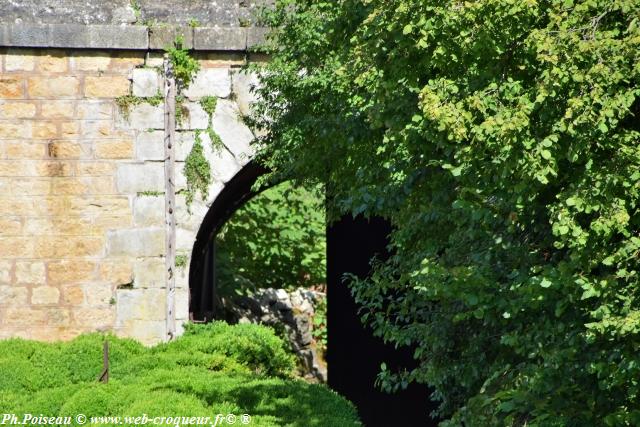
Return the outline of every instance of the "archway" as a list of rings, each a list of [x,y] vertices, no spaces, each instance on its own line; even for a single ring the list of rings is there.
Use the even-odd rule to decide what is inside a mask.
[[[258,178],[268,171],[254,161],[250,161],[228,182],[213,202],[204,218],[196,237],[192,253],[189,274],[189,282],[190,298],[189,307],[190,319],[194,321],[207,321],[213,318],[215,295],[215,289],[209,285],[215,282],[213,263],[215,246],[213,244],[215,236],[223,225],[237,209],[258,193],[252,188]]]
[[[345,273],[352,273],[362,277],[369,274],[371,258],[376,255],[385,256],[390,226],[385,220],[378,218],[370,219],[345,217],[327,228],[327,278],[329,386],[344,396],[356,405],[366,426],[389,425],[404,423],[411,425],[437,425],[427,414],[436,407],[429,404],[427,391],[424,387],[410,386],[408,390],[392,395],[381,392],[373,386],[382,361],[392,365],[406,366],[412,363],[411,353],[385,345],[360,323],[358,309],[346,285],[341,282]],[[191,319],[195,321],[209,321],[213,318],[215,291],[212,285],[215,281],[214,254],[215,247],[212,243],[216,234],[237,209],[257,194],[253,187],[258,178],[268,171],[254,161],[249,161],[232,179],[228,181],[212,203],[202,222],[195,241],[192,253],[189,278],[190,300],[189,310]]]

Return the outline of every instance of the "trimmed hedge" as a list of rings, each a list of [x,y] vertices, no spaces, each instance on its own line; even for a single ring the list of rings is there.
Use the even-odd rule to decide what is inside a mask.
[[[0,341],[0,412],[19,414],[43,414],[47,416],[74,416],[81,413],[90,416],[194,416],[215,418],[216,414],[250,414],[252,426],[360,426],[355,409],[351,403],[322,385],[309,384],[293,377],[294,361],[292,355],[285,351],[284,342],[268,328],[255,325],[228,325],[222,322],[203,325],[189,325],[183,336],[174,341],[147,349],[135,341],[97,333],[80,336],[72,341],[63,343],[44,343],[15,339]],[[97,383],[97,378],[102,368],[102,345],[106,338],[110,343],[110,380],[108,384]]]

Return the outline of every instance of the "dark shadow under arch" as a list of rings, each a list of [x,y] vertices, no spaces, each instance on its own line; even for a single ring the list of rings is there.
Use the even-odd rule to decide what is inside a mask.
[[[254,185],[259,177],[267,173],[267,169],[254,161],[250,161],[227,183],[213,202],[203,220],[195,240],[191,258],[189,274],[190,302],[189,311],[191,320],[200,321],[206,321],[211,320],[215,307],[215,289],[208,285],[215,282],[213,263],[215,252],[214,239],[219,230],[235,211],[259,192],[253,190]]]
[[[397,350],[374,337],[368,328],[363,327],[358,316],[358,309],[346,285],[341,282],[345,273],[352,273],[364,278],[369,274],[371,258],[377,255],[385,257],[388,238],[391,228],[388,222],[380,218],[366,219],[347,216],[327,227],[328,368],[329,386],[353,402],[366,426],[409,425],[414,426],[436,426],[437,422],[427,416],[436,407],[428,401],[429,391],[424,387],[412,385],[408,390],[392,395],[377,390],[374,384],[380,365],[384,361],[391,365],[411,366],[413,361],[409,350]],[[191,321],[211,321],[215,309],[214,266],[215,246],[213,242],[218,231],[237,209],[261,191],[254,191],[253,187],[258,178],[269,171],[253,160],[243,167],[225,186],[210,207],[199,229],[192,253],[189,278]]]

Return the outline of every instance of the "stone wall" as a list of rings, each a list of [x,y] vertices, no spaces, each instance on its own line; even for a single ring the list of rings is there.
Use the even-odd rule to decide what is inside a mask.
[[[83,332],[109,330],[151,344],[166,339],[166,274],[165,267],[163,106],[146,99],[124,112],[115,98],[130,94],[149,99],[163,88],[161,72],[162,54],[144,50],[41,49],[6,48],[0,51],[0,339],[15,336],[43,340],[68,339]],[[185,122],[179,126],[176,169],[178,195],[176,202],[178,254],[189,258],[197,231],[208,207],[225,183],[250,159],[252,133],[242,122],[241,111],[247,111],[247,88],[253,79],[237,72],[247,58],[243,52],[197,52],[202,69],[191,86],[184,93]],[[182,171],[194,141],[194,131],[208,127],[209,118],[198,102],[204,96],[216,96],[219,100],[211,121],[215,132],[220,136],[225,147],[215,150],[204,131],[201,138],[213,175],[206,201],[197,199],[188,211],[181,191],[186,185]],[[188,263],[177,272],[176,317],[180,324],[188,320]]]

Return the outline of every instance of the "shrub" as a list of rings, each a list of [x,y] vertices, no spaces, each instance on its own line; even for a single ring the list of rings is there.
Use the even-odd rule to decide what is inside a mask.
[[[268,328],[252,325],[229,326],[223,323],[204,325],[189,325],[185,335],[170,343],[147,348],[132,340],[118,338],[111,335],[93,334],[83,335],[69,342],[48,344],[16,339],[0,341],[0,412],[20,414],[43,414],[47,416],[73,416],[80,413],[91,416],[210,416],[220,413],[252,414],[252,425],[266,427],[286,425],[297,426],[359,426],[353,405],[325,387],[306,383],[289,377],[293,367],[293,357],[285,352],[283,342]],[[110,341],[110,380],[108,384],[97,383],[96,379],[102,368],[102,346],[105,339]]]

